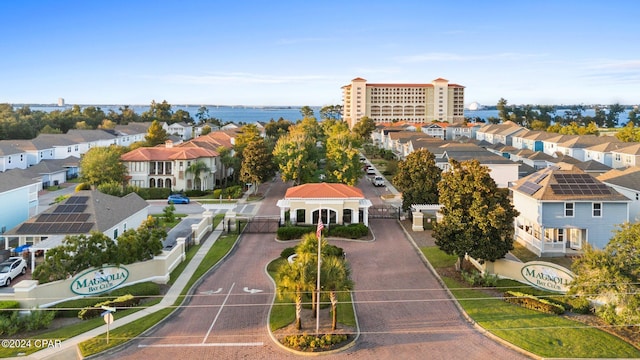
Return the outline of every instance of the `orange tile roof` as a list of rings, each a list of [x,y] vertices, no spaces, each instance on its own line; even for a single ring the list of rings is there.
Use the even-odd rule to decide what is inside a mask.
[[[217,152],[203,148],[191,147],[145,147],[136,149],[121,156],[121,161],[157,161],[184,160],[197,159],[203,157],[215,157],[219,155]]]
[[[285,199],[342,199],[353,198],[364,199],[363,191],[355,187],[336,183],[309,183],[289,188],[286,192]]]

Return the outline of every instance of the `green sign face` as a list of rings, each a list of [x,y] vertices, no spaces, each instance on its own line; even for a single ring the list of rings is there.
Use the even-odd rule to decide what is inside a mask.
[[[129,271],[125,267],[111,266],[106,266],[101,268],[89,270],[81,274],[74,279],[70,287],[72,292],[79,295],[94,295],[109,291],[117,287],[125,282],[129,275]]]
[[[521,273],[525,280],[535,286],[545,290],[566,293],[569,288],[569,284],[573,281],[574,277],[573,273],[567,269],[555,264],[543,262],[528,262],[521,268]]]

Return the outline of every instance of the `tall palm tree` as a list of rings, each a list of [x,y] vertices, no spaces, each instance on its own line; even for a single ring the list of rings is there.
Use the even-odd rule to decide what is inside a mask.
[[[229,168],[233,166],[235,162],[235,159],[233,155],[232,149],[220,145],[217,149],[222,167],[222,174],[224,177],[224,187],[227,188],[228,174]]]
[[[338,304],[337,292],[342,291],[348,291],[353,289],[353,283],[350,277],[350,270],[344,260],[335,256],[327,256],[323,258],[321,266],[321,279],[324,289],[328,291],[331,304],[332,318],[332,330],[336,330],[337,324],[337,302]]]
[[[197,161],[191,164],[186,170],[187,173],[191,173],[194,175],[196,186],[197,186],[199,190],[204,190],[203,187],[203,183],[201,178],[200,177],[200,173],[203,172],[209,172],[210,170],[209,166],[204,162],[201,160],[197,160]]]
[[[293,299],[295,303],[296,322],[295,326],[298,331],[302,328],[301,318],[302,308],[302,301],[303,293],[308,290],[308,287],[306,279],[307,276],[306,271],[307,269],[303,262],[299,261],[294,261],[292,262],[287,262],[280,266],[276,274],[276,290],[279,298],[284,298]]]

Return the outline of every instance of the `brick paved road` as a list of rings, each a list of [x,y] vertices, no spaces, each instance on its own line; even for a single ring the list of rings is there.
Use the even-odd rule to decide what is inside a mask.
[[[434,276],[424,265],[396,220],[375,220],[370,224],[376,239],[372,242],[332,241],[347,252],[355,283],[355,301],[362,335],[355,346],[338,354],[323,356],[323,360],[340,358],[361,359],[520,359],[525,357],[515,351],[508,349],[479,333],[462,317],[452,301],[446,295]],[[267,313],[274,289],[264,273],[264,266],[289,244],[275,243],[272,234],[252,234],[244,236],[232,257],[202,283],[196,294],[223,289],[219,294],[198,297],[185,309],[160,326],[155,332],[134,341],[126,348],[113,354],[100,356],[103,359],[238,359],[276,359],[301,358],[283,350],[269,340],[267,333]],[[278,181],[273,183],[261,207],[261,214],[269,215],[278,212],[275,202],[283,196],[286,186]],[[249,288],[264,289],[264,293],[248,294],[242,290],[245,286]]]

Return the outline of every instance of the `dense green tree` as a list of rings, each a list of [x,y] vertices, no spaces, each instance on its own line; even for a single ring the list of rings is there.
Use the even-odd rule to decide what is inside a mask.
[[[439,196],[443,218],[436,225],[433,232],[436,245],[447,254],[458,256],[460,263],[466,254],[481,261],[494,261],[504,257],[509,251],[513,249],[514,219],[519,213],[514,208],[509,199],[507,189],[498,188],[489,174],[488,168],[480,164],[477,160],[465,161],[460,163],[450,159],[451,170],[442,174],[442,181],[438,184]]]
[[[310,118],[314,117],[314,110],[309,106],[303,106],[300,110],[300,112],[303,118]]]
[[[640,113],[640,108],[638,107],[636,107],[631,110],[630,110],[628,114],[628,118],[629,122],[636,123],[637,123],[638,117],[638,116]]]
[[[340,105],[328,105],[323,107],[322,107],[319,112],[320,114],[320,118],[324,120],[325,119],[331,119],[338,120],[341,118],[342,110],[342,106]]]
[[[207,135],[212,132],[212,130],[211,126],[207,125],[202,126],[201,135]]]
[[[163,245],[162,240],[167,237],[167,232],[163,228],[159,226],[158,221],[154,217],[150,216],[136,229],[130,229],[126,231],[117,238],[117,258],[121,264],[129,264],[141,261],[151,260],[153,257],[162,253]],[[167,206],[165,209],[171,207]]]
[[[61,130],[56,128],[53,128],[48,124],[41,129],[40,133],[43,134],[61,134],[62,132]]]
[[[196,118],[197,118],[199,122],[203,123],[207,121],[210,117],[209,114],[209,110],[204,106],[200,106],[196,114]]]
[[[254,193],[257,192],[259,184],[271,179],[275,174],[275,166],[273,162],[273,156],[271,151],[264,140],[260,139],[247,144],[244,150],[244,154],[240,172],[240,180],[245,183],[249,183],[253,184],[253,189]]]
[[[287,133],[290,127],[294,124],[290,121],[281,118],[276,121],[272,120],[265,125],[265,133],[266,137],[270,138],[275,143],[279,138]]]
[[[374,120],[366,116],[364,116],[353,127],[352,131],[359,136],[362,140],[367,142],[371,141],[371,135],[376,128],[376,125]]]
[[[640,128],[635,126],[634,122],[629,121],[626,126],[615,133],[616,138],[624,142],[636,142],[640,141]]]
[[[123,184],[127,173],[127,168],[120,162],[120,157],[124,152],[125,148],[113,145],[106,147],[94,147],[90,149],[83,156],[80,161],[81,176],[80,177],[82,181],[93,186],[97,186],[103,183],[112,182],[117,182]]]
[[[618,124],[618,118],[619,114],[623,113],[625,109],[626,108],[618,103],[616,103],[609,106],[609,110],[606,116],[605,124],[604,125],[608,128],[613,128],[617,126]]]
[[[398,170],[391,183],[402,193],[403,200],[402,205],[403,210],[408,211],[413,204],[434,204],[438,203],[439,196],[438,191],[438,184],[441,178],[441,170],[435,165],[435,157],[432,153],[425,149],[418,149],[407,156],[406,159],[398,163]]]
[[[171,123],[183,123],[192,124],[196,121],[192,118],[189,112],[181,109],[178,109],[172,114],[171,119]]]
[[[312,290],[314,288],[309,288],[308,277],[308,268],[305,263],[298,261],[289,262],[287,261],[282,264],[278,269],[275,276],[276,288],[276,292],[279,298],[284,299],[290,299],[294,301],[295,305],[295,328],[298,330],[302,329],[302,302],[304,293]]]
[[[224,180],[224,187],[227,188],[228,179],[230,175],[230,171],[231,171],[237,168],[236,161],[237,160],[233,155],[233,149],[221,146],[216,149],[219,154],[219,159],[222,166],[222,176]],[[232,171],[237,173],[240,169],[237,169],[238,171]]]
[[[594,249],[588,244],[584,250],[584,254],[573,263],[571,268],[575,275],[574,281],[570,285],[569,295],[582,296],[607,302],[597,307],[596,314],[610,323],[618,325],[640,324],[640,255],[640,223],[625,223],[616,230],[613,237],[602,250]]]
[[[509,113],[509,109],[507,105],[507,100],[503,98],[500,98],[498,102],[496,107],[499,113],[499,117],[502,122],[507,122],[510,118]]]
[[[326,168],[329,181],[341,183],[352,186],[355,186],[357,182],[362,175],[362,170],[360,160],[360,151],[358,150],[360,143],[359,137],[351,133],[344,122],[339,122],[329,131],[329,135],[326,141]]]
[[[141,117],[143,121],[149,122],[154,121],[163,122],[168,124],[172,124],[172,117],[173,113],[171,105],[165,100],[161,103],[157,103],[153,99],[148,110],[142,113]]]
[[[302,131],[291,132],[280,138],[277,142],[273,151],[274,158],[279,167],[280,174],[283,181],[292,181],[297,185],[313,181],[313,176],[317,168],[317,161],[315,148],[316,144],[315,139],[308,136]]]
[[[146,147],[153,147],[158,145],[163,144],[167,141],[169,136],[166,130],[162,126],[160,122],[156,120],[154,120],[149,127],[145,136]]]

